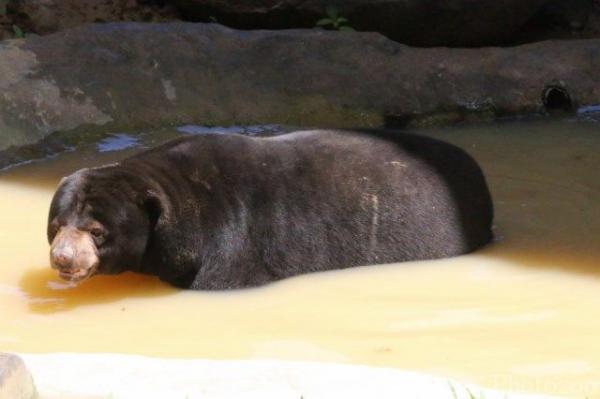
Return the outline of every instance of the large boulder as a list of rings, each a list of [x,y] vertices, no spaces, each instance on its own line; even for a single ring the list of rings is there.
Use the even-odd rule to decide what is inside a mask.
[[[535,17],[525,24],[521,30],[512,40],[516,43],[521,43],[553,39],[567,39],[600,38],[600,0],[572,0],[568,1],[560,0],[549,0]]]
[[[334,8],[340,16],[349,20],[348,25],[358,30],[379,32],[396,41],[415,46],[452,46],[457,47],[501,44],[509,40],[514,33],[539,10],[547,0],[442,0],[433,1],[413,0],[242,0],[238,1],[220,0],[171,0],[181,11],[184,19],[205,21],[217,20],[221,23],[237,28],[246,29],[277,29],[299,27],[314,27],[316,22],[327,15],[327,8]]]
[[[150,22],[160,22],[173,20],[177,18],[177,12],[175,8],[163,1],[153,0],[12,0],[6,4],[6,16],[25,33],[46,34],[78,26],[86,23],[101,22],[131,21]]]
[[[593,0],[571,0],[567,2],[563,0],[549,0],[544,6],[535,18],[540,24],[544,23],[551,26],[560,26],[575,31],[581,30],[585,26],[590,15],[594,7]]]
[[[131,130],[190,123],[216,125],[280,123],[301,126],[342,127],[425,124],[475,118],[525,114],[550,109],[566,109],[600,103],[600,40],[543,42],[511,48],[459,49],[438,48],[416,49],[394,42],[376,33],[334,32],[316,30],[238,31],[213,24],[170,23],[164,24],[115,23],[91,25],[46,36],[0,42],[0,149],[35,142],[55,131],[87,132]]]

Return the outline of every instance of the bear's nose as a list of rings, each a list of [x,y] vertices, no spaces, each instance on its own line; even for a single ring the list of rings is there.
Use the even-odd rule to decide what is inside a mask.
[[[67,269],[71,266],[73,258],[73,253],[65,248],[60,249],[52,250],[51,259],[51,264],[54,269]]]

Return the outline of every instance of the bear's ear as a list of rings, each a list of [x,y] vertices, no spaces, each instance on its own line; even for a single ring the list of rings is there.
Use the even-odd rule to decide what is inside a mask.
[[[140,203],[141,206],[145,211],[149,217],[151,230],[155,230],[165,225],[169,217],[169,211],[168,206],[163,194],[158,193],[152,190],[147,190],[142,196]]]

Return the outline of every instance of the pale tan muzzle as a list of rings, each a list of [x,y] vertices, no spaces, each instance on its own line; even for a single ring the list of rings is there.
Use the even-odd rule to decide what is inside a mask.
[[[74,227],[64,226],[59,230],[52,243],[50,253],[51,266],[59,271],[60,277],[69,281],[80,281],[93,275],[97,268],[99,263],[98,252],[93,240],[89,232],[82,231]]]

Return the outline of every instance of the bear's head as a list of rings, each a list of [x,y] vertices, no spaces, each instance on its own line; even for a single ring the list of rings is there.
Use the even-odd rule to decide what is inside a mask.
[[[50,208],[47,230],[48,240],[51,246],[50,257],[52,267],[58,270],[61,277],[69,281],[81,281],[95,274],[114,274],[129,270],[136,270],[140,267],[156,217],[153,204],[152,196],[139,177],[122,169],[118,165],[91,169],[83,169],[63,179],[54,195]]]

